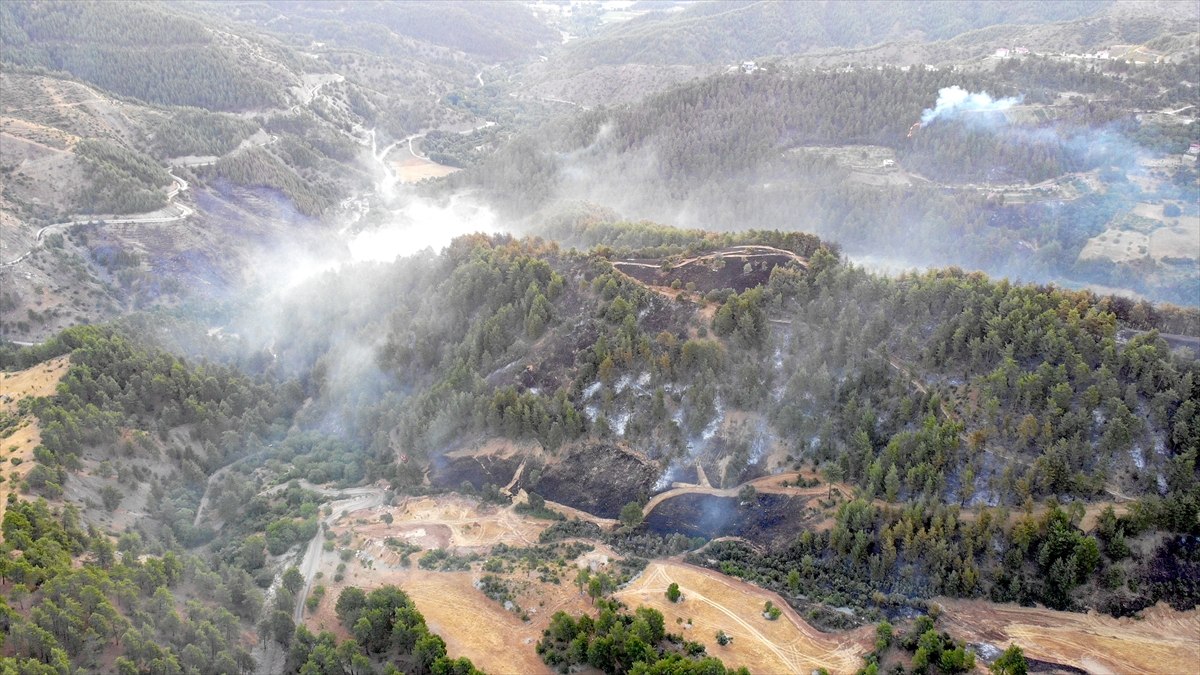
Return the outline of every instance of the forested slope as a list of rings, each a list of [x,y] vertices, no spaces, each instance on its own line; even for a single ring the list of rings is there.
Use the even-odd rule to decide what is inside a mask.
[[[215,38],[213,29],[167,5],[142,3],[121,7],[118,12],[97,4],[19,2],[8,2],[0,12],[0,23],[4,28],[4,60],[14,64],[66,72],[116,93],[155,103],[198,106],[214,110],[242,110],[281,104],[285,96],[278,80],[258,69],[249,68]],[[271,58],[287,58],[283,52],[277,52]]]
[[[874,2],[870,12],[860,12],[852,2],[778,2],[762,0],[727,3],[700,3],[681,12],[651,14],[613,28],[572,46],[567,56],[583,64],[610,63],[656,63],[661,64],[730,62],[788,53],[799,53],[825,48],[855,48],[903,38],[930,41],[946,39],[971,30],[998,24],[1048,23],[1087,17],[1103,10],[1108,3],[1091,1],[1055,3],[1022,2],[1000,3]]]
[[[1089,68],[1032,58],[987,73],[917,69],[791,69],[771,67],[748,74],[730,73],[695,81],[629,106],[589,111],[518,138],[490,158],[445,180],[444,190],[476,188],[509,210],[524,214],[539,205],[552,211],[560,201],[587,200],[625,214],[707,229],[739,229],[747,223],[817,232],[855,255],[882,257],[900,266],[958,264],[1006,277],[1066,280],[1128,288],[1160,300],[1194,303],[1195,264],[1150,258],[1125,265],[1081,258],[1082,248],[1141,202],[1191,199],[1198,178],[1192,162],[1161,162],[1164,153],[1180,153],[1196,126],[1139,120],[1131,108],[1194,105],[1196,88],[1178,84],[1193,75],[1195,60],[1134,72],[1121,63]],[[913,127],[951,85],[1001,98],[1026,96],[1030,106],[1002,112],[947,115]],[[1170,167],[1146,183],[1154,162]],[[1047,106],[1066,90],[1086,92]]]
[[[532,493],[587,452],[616,452],[664,475],[702,465],[714,486],[733,487],[771,471],[800,470],[829,483],[829,525],[780,538],[763,529],[758,543],[716,542],[693,561],[769,587],[831,629],[850,621],[828,607],[850,606],[869,617],[940,594],[1128,614],[1161,600],[1183,609],[1197,605],[1195,541],[1199,509],[1200,363],[1191,352],[1170,352],[1155,329],[1194,333],[1195,314],[1086,293],[997,282],[953,269],[891,279],[867,274],[810,234],[763,231],[727,235],[597,220],[557,225],[554,236],[593,248],[585,252],[541,240],[479,235],[458,239],[442,254],[328,273],[301,287],[270,316],[250,307],[264,342],[224,365],[195,365],[113,328],[80,328],[38,347],[0,352],[5,368],[23,367],[69,352],[72,365],[55,396],[24,404],[40,420],[42,444],[20,490],[52,500],[54,506],[12,499],[5,523],[4,576],[13,658],[93,667],[99,645],[121,640],[108,654],[147,669],[169,663],[249,663],[241,626],[259,624],[262,637],[291,647],[290,665],[376,663],[393,657],[470,672],[469,664],[451,661],[418,617],[405,614],[404,640],[358,613],[408,605],[403,593],[352,596],[337,608],[354,642],[293,630],[290,615],[299,600],[292,573],[277,577],[292,551],[319,534],[321,496],[296,484],[269,491],[264,483],[298,479],[342,485],[385,479],[398,494],[445,490],[424,481],[447,450],[487,437],[522,440],[544,450],[520,485]],[[684,550],[697,542],[640,530],[635,522],[610,537],[611,544],[641,556]],[[701,291],[688,278],[695,265],[726,269],[734,287]],[[620,261],[637,261],[681,280],[649,286],[620,271]],[[544,537],[600,536],[577,522],[562,522]],[[767,509],[775,497],[750,490],[738,498]],[[494,485],[456,485],[501,501]],[[743,245],[787,254],[756,260]],[[65,596],[90,598],[84,616]],[[184,617],[169,599],[192,601]],[[1126,342],[1117,330],[1145,331]],[[266,605],[257,588],[276,588]],[[833,495],[844,481],[854,494]],[[196,514],[206,493],[206,519]]]

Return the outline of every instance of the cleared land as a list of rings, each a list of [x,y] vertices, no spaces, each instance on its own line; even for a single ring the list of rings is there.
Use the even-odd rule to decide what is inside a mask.
[[[555,611],[562,610],[578,615],[591,607],[568,578],[559,583],[541,581],[539,572],[519,566],[501,574],[511,590],[513,598],[529,615],[528,623],[475,587],[485,573],[476,562],[469,571],[439,572],[420,569],[417,563],[425,551],[442,548],[460,554],[489,552],[494,545],[526,546],[537,542],[537,536],[550,522],[517,514],[510,508],[503,508],[456,495],[405,499],[394,506],[356,510],[337,521],[331,529],[338,538],[350,532],[353,557],[346,564],[344,580],[328,584],[327,593],[315,613],[306,613],[303,620],[312,630],[328,630],[345,637],[333,609],[338,595],[348,584],[368,590],[393,583],[410,595],[434,632],[444,638],[452,657],[465,656],[488,673],[549,673],[533,648]],[[567,568],[602,565],[616,556],[604,546],[569,562]],[[341,560],[338,552],[322,552],[319,558],[320,584],[332,579]],[[411,554],[408,567],[403,565],[399,554],[383,542],[390,536],[422,549]],[[391,513],[395,521],[389,525],[379,520],[386,513]]]
[[[548,623],[550,612],[541,612],[528,624],[479,591],[474,584],[481,575],[476,572],[430,572],[413,567],[405,569],[366,569],[353,562],[343,582],[331,584],[316,614],[306,614],[305,622],[311,630],[329,630],[343,638],[348,635],[338,622],[334,609],[338,594],[347,584],[369,590],[390,584],[398,585],[412,598],[431,629],[446,641],[448,653],[453,657],[467,656],[478,667],[488,673],[551,673],[535,652],[534,645]],[[566,587],[563,592],[573,592],[573,587]],[[332,571],[325,569],[326,577],[330,577]],[[586,605],[581,597],[578,603]]]
[[[1149,252],[1150,237],[1145,233],[1113,229],[1109,229],[1088,241],[1079,255],[1079,259],[1106,259],[1116,263],[1127,262],[1145,258]]]
[[[1152,257],[1159,260],[1166,258],[1183,258],[1195,261],[1200,259],[1200,217],[1178,217],[1179,224],[1157,229],[1150,235],[1149,252]]]
[[[739,291],[766,284],[774,267],[791,264],[804,268],[808,266],[807,260],[790,251],[762,245],[744,245],[731,247],[701,255],[676,261],[665,267],[661,259],[637,259],[613,261],[612,267],[638,282],[657,291],[671,287],[677,279],[681,288],[691,283],[701,293],[717,289],[732,288]],[[672,297],[676,291],[672,290],[667,297]]]
[[[415,150],[410,145],[398,147],[395,152],[395,158],[390,161],[398,179],[402,183],[415,183],[426,179],[443,177],[461,170],[455,167],[443,165],[421,156],[417,155]]]
[[[939,597],[938,601],[944,609],[940,622],[953,636],[974,643],[986,643],[1000,647],[1016,642],[1030,657],[1080,668],[1092,673],[1154,674],[1192,672],[1200,661],[1200,610],[1179,612],[1160,605],[1145,611],[1143,620],[1129,618],[1119,619],[1095,613],[1082,614],[977,601],[951,600]]]
[[[838,635],[823,634],[807,624],[776,594],[710,570],[670,561],[655,561],[650,564],[637,580],[613,595],[633,607],[648,606],[663,612],[668,630],[682,632],[685,638],[705,644],[709,653],[723,660],[728,666],[745,667],[755,673],[809,673],[821,667],[837,673],[853,672],[863,665],[862,657],[872,636],[870,627]],[[776,622],[763,617],[763,606],[768,599],[785,611]],[[682,602],[672,604],[664,595],[671,582],[678,583],[683,594]],[[715,633],[721,629],[735,639],[724,648],[716,644]]]

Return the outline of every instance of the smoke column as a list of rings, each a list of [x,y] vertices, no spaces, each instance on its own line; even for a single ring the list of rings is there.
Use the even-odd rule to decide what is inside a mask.
[[[993,99],[987,92],[972,93],[958,86],[953,86],[940,89],[935,108],[925,110],[922,114],[921,123],[927,124],[940,117],[953,117],[963,112],[997,112],[1006,110],[1021,102],[1022,97],[1010,97],[998,99]]]

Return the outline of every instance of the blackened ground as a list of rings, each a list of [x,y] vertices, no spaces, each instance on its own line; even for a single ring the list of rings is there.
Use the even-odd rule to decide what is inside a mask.
[[[617,518],[623,505],[631,502],[643,502],[648,498],[661,470],[657,465],[609,444],[601,443],[588,443],[574,448],[560,461],[546,468],[536,486],[529,487],[547,499],[606,518]]]
[[[759,493],[751,503],[741,504],[738,498],[699,494],[685,494],[662,502],[647,516],[646,525],[650,530],[663,535],[678,533],[688,536],[715,538],[725,536],[737,536],[764,544],[793,538],[811,524],[805,510],[808,498],[775,494]]]
[[[502,487],[509,483],[521,461],[521,457],[501,458],[491,456],[450,458],[445,456],[435,459],[430,477],[431,483],[439,487],[454,489],[460,487],[463,482],[468,482],[476,489],[482,489],[486,483]]]
[[[1088,671],[1073,666],[1026,657],[1028,667],[1027,672],[1051,675],[1087,675]]]
[[[1192,535],[1180,535],[1169,538],[1159,546],[1148,563],[1143,578],[1151,603],[1161,600],[1168,602],[1172,607],[1181,610],[1190,609],[1200,604],[1200,538]]]

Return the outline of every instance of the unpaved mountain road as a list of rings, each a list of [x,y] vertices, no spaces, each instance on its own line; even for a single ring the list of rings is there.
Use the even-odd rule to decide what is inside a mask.
[[[326,528],[339,518],[353,512],[380,506],[385,502],[386,490],[381,487],[370,486],[340,490],[318,486],[302,480],[298,481],[303,488],[328,496],[339,496],[344,497],[330,503],[331,514],[321,521],[322,525],[304,550],[303,556],[297,566],[304,580],[304,584],[297,596],[292,618],[298,625],[303,619],[304,603],[310,592],[324,552],[324,533]],[[258,647],[254,651],[257,675],[275,675],[282,672],[287,652],[270,637],[262,637]],[[269,618],[274,606],[271,601],[282,580],[282,569],[268,591],[263,606],[263,619]],[[287,487],[291,483],[284,483],[259,494],[272,494]]]
[[[0,263],[0,267],[15,266],[30,257],[43,243],[47,235],[53,231],[89,223],[116,224],[150,224],[174,222],[188,218],[195,213],[194,209],[176,200],[177,195],[189,188],[188,182],[171,173],[174,184],[167,194],[168,202],[167,206],[152,212],[117,218],[102,216],[95,216],[85,219],[55,223],[43,227],[37,232],[35,245],[19,257]],[[171,208],[177,212],[172,215],[162,215]]]

